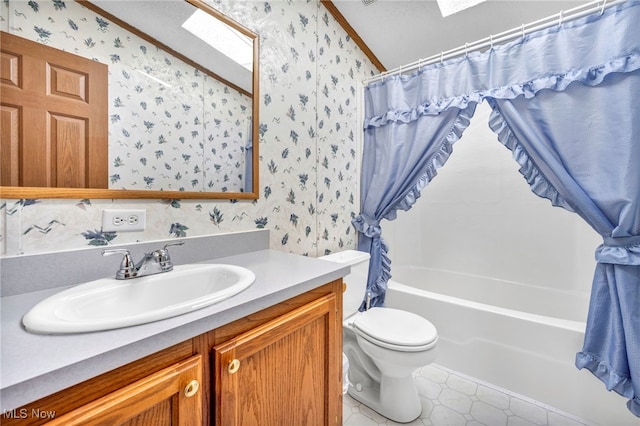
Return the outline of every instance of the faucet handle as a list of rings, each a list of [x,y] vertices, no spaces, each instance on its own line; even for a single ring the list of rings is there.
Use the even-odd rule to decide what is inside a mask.
[[[173,263],[172,263],[168,249],[169,246],[184,245],[184,241],[176,241],[178,242],[169,243],[164,246],[163,249],[156,250],[157,260],[160,264],[163,271],[171,271],[173,268]]]
[[[134,277],[136,274],[136,268],[131,256],[129,249],[105,249],[101,252],[103,256],[108,256],[116,254],[124,254],[123,258],[120,265],[119,269],[116,273],[116,279],[126,279]]]
[[[163,249],[166,250],[170,246],[184,245],[184,241],[180,240],[175,242],[169,243],[166,244]]]

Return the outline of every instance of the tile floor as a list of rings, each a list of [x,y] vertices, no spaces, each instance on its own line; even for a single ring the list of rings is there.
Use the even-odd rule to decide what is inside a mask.
[[[416,381],[423,408],[421,417],[405,425],[416,426],[448,426],[452,425],[469,426],[583,426],[588,425],[579,419],[548,406],[460,374],[436,364],[432,364],[416,371]],[[343,401],[343,426],[366,426],[395,425],[399,424],[380,415],[345,394]]]

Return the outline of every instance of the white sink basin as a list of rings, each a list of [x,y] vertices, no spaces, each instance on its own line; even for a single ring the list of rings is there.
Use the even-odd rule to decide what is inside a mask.
[[[23,323],[28,331],[48,334],[86,332],[112,329],[141,324],[168,318],[203,308],[231,297],[249,287],[255,280],[255,274],[246,268],[224,264],[193,264],[176,266],[173,271],[126,280],[107,278],[89,282],[64,290],[42,301],[32,308],[23,318]]]

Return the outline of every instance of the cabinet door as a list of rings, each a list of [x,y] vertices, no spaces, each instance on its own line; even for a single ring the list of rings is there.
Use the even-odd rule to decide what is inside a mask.
[[[216,424],[225,426],[238,425],[293,425],[335,425],[341,417],[341,335],[335,294],[329,294],[228,341],[214,347],[215,373],[215,414]]]
[[[168,367],[57,418],[47,425],[123,425],[158,426],[163,425],[198,426],[202,425],[202,406],[199,391],[199,387],[202,380],[202,355],[197,355]]]

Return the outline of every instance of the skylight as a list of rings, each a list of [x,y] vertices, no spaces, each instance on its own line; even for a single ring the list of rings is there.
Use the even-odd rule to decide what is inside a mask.
[[[456,13],[476,5],[485,1],[486,0],[437,0],[438,5],[440,9],[442,16],[445,17]]]
[[[253,43],[251,39],[228,25],[220,21],[204,11],[197,9],[182,25],[183,28],[209,45],[231,59],[249,70],[253,70]]]

